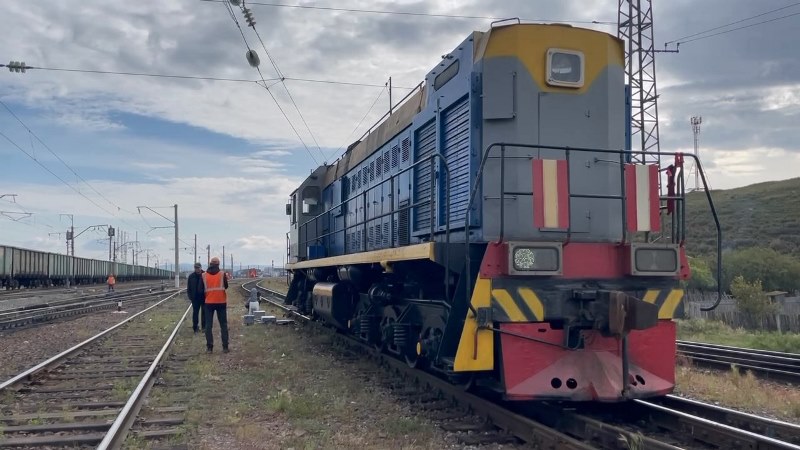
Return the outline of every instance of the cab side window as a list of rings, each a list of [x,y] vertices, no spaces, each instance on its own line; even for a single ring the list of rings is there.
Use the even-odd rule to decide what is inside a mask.
[[[303,189],[302,194],[302,214],[307,215],[317,215],[320,204],[320,191],[319,187],[315,186],[308,186]]]

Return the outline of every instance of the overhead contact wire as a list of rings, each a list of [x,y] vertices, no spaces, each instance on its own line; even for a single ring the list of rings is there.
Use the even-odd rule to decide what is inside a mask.
[[[258,67],[255,67],[263,83],[263,87],[271,97],[281,113],[289,124],[292,129],[316,165],[320,165],[318,162],[300,134],[295,127],[267,85],[267,83],[262,73]],[[238,21],[232,8],[228,2],[223,2],[224,7],[231,17],[240,33],[246,47],[250,51],[252,50],[249,45],[242,29]]]

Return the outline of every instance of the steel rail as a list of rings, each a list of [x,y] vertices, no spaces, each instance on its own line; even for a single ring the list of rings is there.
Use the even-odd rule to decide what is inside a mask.
[[[97,448],[101,450],[122,448],[121,447],[142,406],[154,382],[153,375],[160,364],[164,356],[171,345],[185,320],[192,308],[190,304],[155,358],[132,394]]]
[[[37,325],[50,322],[62,318],[76,316],[113,308],[123,299],[121,297],[118,301],[108,301],[92,303],[93,302],[68,305],[70,307],[63,307],[48,311],[40,312],[4,320],[0,320],[0,331],[17,329],[23,327]],[[151,301],[151,297],[157,297],[158,295],[148,294],[132,298],[129,297],[125,299],[127,306],[134,306]]]
[[[57,312],[87,306],[91,306],[109,303],[115,304],[120,301],[138,299],[148,297],[158,296],[162,291],[157,292],[131,292],[127,294],[113,297],[81,298],[64,301],[52,304],[41,305],[35,308],[0,310],[0,321],[9,321],[19,318],[35,317],[37,314]],[[165,292],[172,293],[173,289]]]
[[[773,438],[777,438],[795,444],[800,444],[800,425],[760,416],[686,398],[673,395],[668,395],[662,398],[647,401],[651,403],[655,403],[666,407],[706,418],[712,420],[726,423],[740,429],[753,432]]]
[[[140,293],[148,289],[153,289],[153,286],[142,286],[129,289],[124,289],[116,290],[112,293],[105,292],[81,295],[71,298],[47,298],[59,295],[73,295],[78,293],[73,291],[59,292],[48,295],[42,295],[22,296],[12,299],[0,298],[0,313],[17,311],[34,310],[82,300],[86,301],[100,299],[114,299],[131,294]],[[40,303],[33,303],[10,307],[6,308],[4,304],[16,301],[35,298],[40,299]]]
[[[129,317],[117,324],[48,359],[41,363],[24,371],[0,384],[0,392],[10,387],[15,386],[22,382],[30,380],[35,374],[58,365],[66,359],[81,350],[87,345],[97,340],[115,330],[135,318],[151,310],[179,294],[182,290],[172,294],[155,304]]]
[[[699,364],[708,366],[730,368],[733,364],[742,369],[750,370],[754,375],[791,382],[800,382],[800,355],[796,354],[719,345],[685,341],[677,341],[678,354],[686,357]]]
[[[694,415],[642,400],[636,399],[632,402],[648,409],[651,420],[657,424],[674,432],[687,433],[694,439],[714,445],[726,444],[726,448],[742,448],[764,450],[800,450],[800,446],[774,438]]]
[[[800,450],[800,446],[794,444],[800,439],[800,426],[675,396],[669,395],[655,401],[633,400],[632,404],[646,410],[649,417],[658,425],[673,432],[685,434],[691,439],[715,445],[723,444],[730,446],[724,448],[747,448],[773,450]],[[560,414],[555,426],[560,432],[590,440],[594,443],[612,447],[619,442],[620,433],[628,436],[632,433],[587,416],[544,406],[539,407],[546,409],[546,415]],[[642,436],[641,443],[649,449],[675,449],[679,447]],[[422,371],[414,371],[414,376],[419,372],[418,381],[427,381],[424,376],[428,376],[459,391],[452,396],[462,396],[463,392],[446,382]],[[259,296],[270,303],[304,320],[312,319],[268,298]],[[285,298],[284,294],[255,284],[256,288],[270,296],[281,299]],[[405,364],[380,354],[383,361],[399,369],[405,369]],[[549,430],[554,429],[528,418],[525,418]],[[254,281],[241,285],[245,290],[247,284],[258,283]],[[672,409],[659,403],[671,405]]]
[[[407,375],[414,377],[416,382],[422,385],[426,385],[440,392],[448,399],[471,411],[477,415],[485,417],[494,425],[519,438],[526,442],[536,444],[537,448],[590,450],[594,447],[529,418],[522,416],[488,400],[466,392],[454,385],[425,372],[417,370],[410,370],[405,363],[386,356],[372,348],[365,347],[371,357],[378,359],[381,363],[391,366],[393,370],[402,371]],[[271,304],[304,321],[311,321],[311,317],[300,314],[288,307],[265,297],[258,296]],[[257,289],[277,298],[285,298],[284,294],[260,286],[256,283]],[[251,283],[244,283],[241,287],[247,291],[246,285]],[[357,344],[348,338],[347,343]]]

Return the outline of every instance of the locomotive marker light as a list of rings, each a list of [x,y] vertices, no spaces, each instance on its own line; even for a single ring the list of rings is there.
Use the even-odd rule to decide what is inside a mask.
[[[650,246],[638,244],[632,244],[631,249],[632,255],[631,259],[632,263],[631,271],[631,275],[659,276],[668,276],[676,274],[679,269],[678,259],[679,259],[677,246],[673,247],[667,246]]]
[[[509,261],[508,270],[509,274],[513,275],[517,274],[522,275],[560,275],[562,271],[561,268],[561,244],[541,244],[509,243]]]

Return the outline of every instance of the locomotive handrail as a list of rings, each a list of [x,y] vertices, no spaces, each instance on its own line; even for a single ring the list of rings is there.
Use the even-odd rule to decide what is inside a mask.
[[[624,164],[624,155],[646,155],[655,153],[643,151],[600,149],[582,147],[556,146],[533,144],[522,144],[506,142],[495,142],[488,146],[482,157],[467,204],[465,222],[465,254],[467,270],[471,271],[471,261],[469,249],[469,232],[472,204],[480,186],[486,163],[493,149],[500,147],[500,227],[499,242],[503,242],[504,234],[504,216],[505,188],[504,184],[505,152],[506,147],[527,148],[542,150],[557,150],[565,152],[567,162],[571,151],[612,154],[620,156],[620,163]],[[721,260],[722,238],[721,228],[719,220],[702,166],[696,155],[677,152],[655,152],[659,155],[685,158],[687,156],[694,160],[702,181],[707,200],[714,220],[717,234],[717,299],[714,304],[700,310],[707,311],[715,309],[720,303],[722,299],[722,289],[721,280],[722,264]],[[626,204],[626,196],[624,172],[621,172],[621,196],[602,196],[598,198],[618,198],[622,200],[622,210],[623,242],[627,241]],[[466,277],[466,294],[469,309],[477,316],[474,307],[471,303],[472,288],[470,275]],[[573,197],[568,180],[568,201]],[[685,229],[685,214],[681,214],[681,225]],[[680,205],[684,208],[684,199],[680,199]],[[569,240],[570,231],[569,226],[566,233]],[[569,178],[569,164],[567,164],[568,176]]]
[[[394,186],[394,180],[402,174],[430,161],[431,173],[435,175],[435,160],[439,159],[444,172],[446,188],[445,203],[445,209],[448,220],[445,221],[445,275],[444,279],[446,300],[450,301],[449,277],[450,249],[450,194],[451,190],[450,181],[450,170],[445,156],[438,152],[429,155],[392,175],[387,179],[367,188],[360,194],[364,199],[364,220],[351,225],[346,225],[338,231],[331,225],[332,231],[315,237],[311,239],[300,240],[301,230],[313,221],[315,233],[318,229],[318,220],[357,198],[350,198],[332,206],[320,214],[298,225],[298,255],[302,245],[306,245],[312,242],[318,241],[322,238],[338,233],[344,233],[345,250],[346,252],[346,231],[361,226],[364,232],[363,247],[365,252],[367,245],[366,232],[367,224],[387,216],[393,216],[401,212],[429,204],[431,209],[430,226],[430,242],[435,243],[435,237],[436,231],[440,226],[436,224],[433,206],[436,198],[436,187],[439,185],[435,182],[436,176],[431,176],[430,199],[417,202],[395,209]],[[392,186],[391,211],[366,219],[366,213],[367,206],[366,199],[366,193],[388,182]],[[391,247],[394,247],[394,230],[392,227],[391,236]]]

